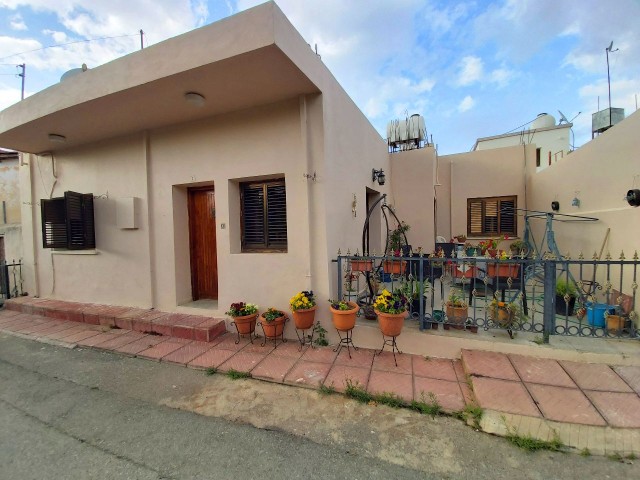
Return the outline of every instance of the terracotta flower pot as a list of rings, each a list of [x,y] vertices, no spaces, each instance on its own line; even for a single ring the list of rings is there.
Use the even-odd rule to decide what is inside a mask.
[[[512,324],[515,316],[515,312],[506,307],[497,306],[492,308],[491,315],[491,319],[497,323],[503,326],[508,326]]]
[[[232,317],[238,332],[241,335],[249,334],[255,331],[256,322],[258,314],[257,313],[253,314],[244,316]]]
[[[488,248],[486,252],[491,258],[495,258],[497,254],[497,249],[493,248]]]
[[[517,277],[519,270],[519,264],[499,264],[489,263],[487,267],[487,275],[490,277],[509,277],[513,278]]]
[[[351,306],[351,310],[337,310],[330,306],[330,310],[332,313],[332,320],[335,328],[340,331],[348,331],[354,328],[358,311],[358,305],[354,302],[346,302]]]
[[[351,260],[351,270],[355,272],[357,271],[362,272],[367,272],[372,271],[372,260]]]
[[[465,326],[464,325],[468,317],[468,307],[455,307],[447,304],[446,309],[447,323]]]
[[[394,274],[401,274],[404,272],[406,265],[406,261],[401,260],[385,260],[383,263],[383,269],[385,273]]]
[[[283,333],[286,316],[282,316],[277,318],[271,322],[267,322],[261,314],[260,321],[264,330],[264,333],[267,338],[273,338],[281,336]]]
[[[618,334],[624,327],[624,318],[618,315],[609,314],[606,318],[607,329],[609,333]]]
[[[317,305],[311,308],[307,309],[301,309],[293,311],[292,310],[292,314],[296,328],[300,330],[306,330],[312,327],[314,322],[315,316],[315,312],[317,308]]]
[[[376,310],[378,317],[378,321],[380,329],[383,335],[391,337],[395,337],[400,335],[404,324],[404,320],[407,312],[405,311],[397,314],[385,313]]]

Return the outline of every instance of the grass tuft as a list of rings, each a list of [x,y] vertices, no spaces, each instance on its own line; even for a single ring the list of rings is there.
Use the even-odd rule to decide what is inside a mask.
[[[421,392],[421,401],[412,401],[410,407],[414,410],[427,415],[434,417],[443,413],[442,408],[437,399],[436,395],[432,392],[428,392],[429,399],[427,402],[424,392]]]
[[[584,457],[588,457],[591,456],[591,453],[589,449],[585,447],[585,448],[580,451],[580,455]]]
[[[561,451],[564,446],[556,431],[554,431],[553,439],[548,441],[535,439],[528,435],[524,436],[519,435],[515,428],[511,429],[507,428],[508,432],[506,438],[512,443],[522,449],[528,451],[548,450],[551,451]]]
[[[217,369],[214,367],[210,367],[205,370],[205,375],[210,376],[211,376],[217,373]]]
[[[380,394],[373,395],[373,400],[378,403],[389,406],[393,408],[398,408],[402,407],[406,405],[405,401],[402,398],[395,394],[390,392],[384,392]]]
[[[330,385],[326,385],[324,384],[320,385],[319,389],[319,393],[322,395],[331,395],[337,392],[336,391],[336,390],[333,383]]]
[[[345,395],[350,398],[354,399],[362,403],[368,403],[373,400],[373,396],[369,393],[356,381],[355,382],[350,379],[346,379]]]
[[[251,374],[248,372],[242,372],[232,369],[231,369],[226,372],[226,376],[231,379],[234,380],[242,379],[251,378]]]

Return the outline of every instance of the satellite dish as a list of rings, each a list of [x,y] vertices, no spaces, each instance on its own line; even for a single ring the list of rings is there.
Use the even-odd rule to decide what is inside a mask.
[[[559,124],[563,124],[563,122],[566,123],[570,123],[566,116],[559,110],[558,111],[559,115],[560,113],[560,117]]]

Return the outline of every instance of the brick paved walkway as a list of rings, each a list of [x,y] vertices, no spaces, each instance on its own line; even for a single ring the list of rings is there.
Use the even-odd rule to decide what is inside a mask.
[[[330,348],[300,348],[297,341],[261,346],[261,340],[243,339],[236,345],[236,335],[226,334],[206,342],[63,320],[7,310],[0,310],[0,330],[16,335],[70,346],[87,347],[200,369],[215,368],[224,373],[230,369],[250,373],[254,378],[315,389],[323,384],[344,392],[346,379],[350,379],[372,393],[393,392],[408,402],[428,398],[432,392],[446,412],[462,411],[467,404],[478,405],[484,410],[481,428],[488,432],[504,435],[510,432],[545,439],[559,435],[563,443],[581,450],[587,448],[593,453],[640,454],[640,367],[628,366],[620,367],[553,360],[464,349],[460,360],[429,358],[407,354],[398,355],[398,366],[389,352],[376,356],[372,350],[360,349],[350,358],[345,348],[338,354]]]

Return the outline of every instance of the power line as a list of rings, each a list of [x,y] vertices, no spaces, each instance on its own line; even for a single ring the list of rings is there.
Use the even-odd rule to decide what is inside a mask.
[[[507,134],[520,129],[521,128],[531,123],[535,120],[535,118],[530,121],[529,121],[524,124],[504,133],[505,134]]]
[[[47,46],[31,50],[13,54],[5,57],[0,57],[0,60],[5,60],[17,56],[44,50],[51,48],[61,47],[69,45],[81,43],[85,43],[102,40],[111,39],[139,36],[141,33],[134,33],[136,34],[131,34],[115,36],[103,37],[88,39],[80,40]]]

